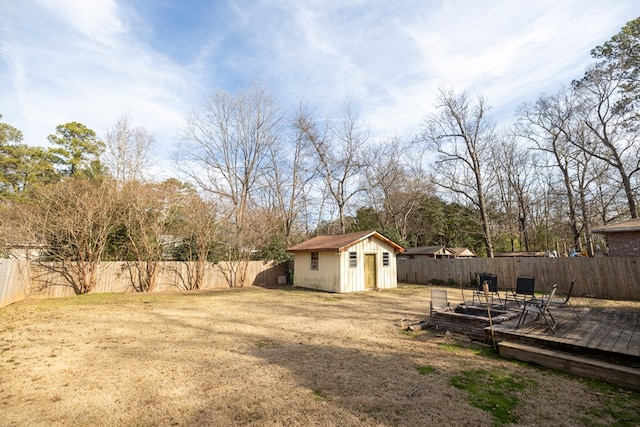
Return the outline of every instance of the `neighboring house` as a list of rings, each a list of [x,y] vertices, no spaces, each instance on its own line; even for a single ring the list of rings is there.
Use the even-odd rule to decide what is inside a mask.
[[[452,251],[454,258],[477,258],[477,256],[474,252],[467,248],[448,248],[451,253]]]
[[[611,256],[640,256],[640,219],[633,219],[624,222],[592,228],[592,232],[601,233],[605,234],[610,257]]]
[[[40,258],[43,254],[45,249],[45,245],[34,243],[17,243],[15,244],[5,244],[3,248],[0,248],[0,258],[12,258],[26,260],[35,260]]]
[[[405,251],[402,247],[374,231],[366,231],[337,235],[324,235],[316,237],[287,249],[287,251],[294,254],[294,274],[293,285],[301,287],[340,293],[363,291],[369,289],[396,288],[397,284],[396,254]]]
[[[426,247],[411,247],[406,249],[401,258],[407,258],[411,259],[420,258],[454,258],[454,253],[450,250],[444,246],[428,246]]]

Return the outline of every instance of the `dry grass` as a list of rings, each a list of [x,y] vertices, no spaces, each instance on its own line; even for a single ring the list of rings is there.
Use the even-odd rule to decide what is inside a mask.
[[[18,303],[0,310],[0,425],[218,425],[367,425],[427,425],[480,426],[498,424],[491,414],[469,404],[470,392],[451,386],[452,378],[466,378],[483,370],[511,381],[525,381],[527,388],[511,392],[517,403],[510,412],[515,425],[569,426],[622,424],[638,413],[638,394],[585,381],[551,371],[494,357],[482,347],[429,331],[413,334],[402,332],[407,324],[425,318],[429,299],[429,287],[407,286],[394,290],[344,295],[337,295],[293,289],[247,289],[176,294],[108,294]],[[622,401],[621,413],[610,409],[612,398]]]

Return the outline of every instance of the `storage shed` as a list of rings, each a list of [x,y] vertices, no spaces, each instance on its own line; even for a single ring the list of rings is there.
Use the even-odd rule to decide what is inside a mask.
[[[375,231],[366,231],[337,235],[324,235],[315,237],[286,250],[294,254],[294,276],[293,285],[301,287],[338,293],[355,292],[373,289],[396,288],[397,283],[396,254],[405,251],[402,247]]]

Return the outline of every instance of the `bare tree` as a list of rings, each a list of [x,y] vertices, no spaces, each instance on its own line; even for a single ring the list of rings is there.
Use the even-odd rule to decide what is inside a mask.
[[[420,158],[423,153],[411,151],[413,147],[396,138],[394,138],[370,148],[371,158],[376,160],[369,162],[366,166],[365,177],[367,181],[367,194],[369,206],[373,207],[376,213],[383,232],[390,234],[402,241],[407,241],[411,218],[415,211],[423,200],[425,194],[431,193],[430,184],[423,168]]]
[[[167,225],[167,217],[175,198],[171,187],[160,184],[146,184],[135,181],[126,182],[121,190],[123,201],[121,212],[121,232],[123,239],[116,242],[118,259],[129,261],[123,265],[129,273],[133,289],[138,292],[147,292],[152,290],[155,286],[159,263],[164,259],[168,234]]]
[[[220,229],[220,224],[217,217],[217,208],[213,202],[206,201],[195,192],[187,190],[176,202],[172,204],[170,213],[167,219],[169,230],[176,240],[176,247],[174,256],[183,261],[187,272],[186,276],[180,276],[181,282],[179,286],[186,290],[199,289],[203,287],[205,274],[213,264],[223,258],[227,253],[227,246],[221,242]]]
[[[506,215],[506,224],[509,228],[511,239],[511,250],[531,250],[530,231],[531,212],[535,203],[535,186],[536,162],[534,155],[524,142],[515,135],[509,134],[503,134],[493,147],[492,167],[496,172],[496,184],[503,211]],[[513,231],[518,235],[519,248],[516,248],[516,241],[513,237]]]
[[[585,236],[587,247],[591,247],[590,241],[591,203],[589,199],[589,189],[596,180],[595,172],[599,175],[606,172],[602,170],[597,171],[595,163],[596,158],[590,153],[580,147],[592,145],[593,137],[581,118],[583,106],[580,99],[573,90],[563,90],[553,96],[542,96],[533,104],[525,105],[519,109],[520,133],[534,142],[535,148],[549,156],[552,160],[553,169],[559,173],[559,179],[557,184],[552,183],[551,190],[558,195],[562,195],[566,200],[562,209],[566,217],[565,221],[571,230],[573,246],[579,252],[582,248],[581,236]],[[549,170],[550,175],[554,172]]]
[[[618,172],[620,182],[626,196],[630,215],[634,218],[638,218],[637,199],[637,185],[633,183],[640,169],[640,143],[635,122],[637,117],[632,104],[620,102],[620,92],[625,81],[614,68],[596,64],[588,69],[583,79],[573,83],[583,103],[582,120],[594,137],[575,142],[579,148],[608,164]]]
[[[245,279],[246,267],[256,243],[253,239],[255,235],[250,228],[253,219],[249,214],[262,177],[268,169],[272,147],[280,137],[282,114],[275,102],[265,89],[256,86],[233,95],[225,92],[217,92],[210,101],[205,104],[201,112],[195,112],[188,116],[183,131],[184,145],[182,149],[183,158],[179,165],[182,171],[204,191],[216,197],[222,214],[226,216],[230,231],[228,242],[232,249],[229,253],[233,259],[241,262],[231,264],[227,276],[230,286],[242,286]]]
[[[155,143],[154,138],[147,130],[142,127],[133,127],[129,115],[122,115],[106,133],[106,150],[103,156],[105,164],[115,179],[121,183],[137,180],[143,181],[145,171],[151,162],[150,153]]]
[[[263,215],[265,219],[270,218],[276,230],[273,239],[279,241],[282,252],[287,247],[292,245],[297,235],[304,234],[301,228],[303,212],[309,200],[311,184],[316,177],[312,157],[306,148],[305,135],[297,125],[299,118],[305,115],[304,108],[301,104],[295,115],[287,133],[288,138],[282,138],[269,147],[269,162],[267,166],[267,172],[262,176],[261,193],[262,197],[258,204],[264,208]]]
[[[466,93],[457,94],[448,90],[441,90],[436,106],[439,111],[426,119],[420,139],[437,154],[435,165],[438,186],[450,191],[472,205],[478,212],[483,232],[486,252],[488,257],[493,257],[493,247],[490,220],[487,203],[487,198],[491,185],[491,172],[488,168],[488,162],[494,137],[494,127],[487,116],[489,108],[484,98],[478,95],[475,105],[470,102]]]
[[[314,155],[316,162],[316,170],[319,176],[323,177],[326,187],[325,187],[336,207],[341,233],[345,233],[347,228],[346,217],[346,211],[349,203],[360,193],[366,190],[362,183],[361,176],[367,163],[364,148],[369,138],[369,134],[359,116],[350,106],[346,105],[343,111],[343,117],[331,125],[319,128],[314,118],[307,114],[301,114],[296,121],[297,129],[304,135]]]
[[[98,275],[99,266],[111,235],[119,221],[120,209],[118,192],[113,182],[107,179],[93,180],[77,177],[69,177],[61,182],[50,186],[39,188],[34,194],[28,205],[22,206],[30,211],[26,214],[30,219],[22,224],[29,230],[23,230],[23,235],[30,236],[28,241],[37,242],[44,248],[42,260],[48,262],[41,264],[46,268],[60,274],[66,282],[60,285],[72,287],[76,294],[87,293],[94,289]]]

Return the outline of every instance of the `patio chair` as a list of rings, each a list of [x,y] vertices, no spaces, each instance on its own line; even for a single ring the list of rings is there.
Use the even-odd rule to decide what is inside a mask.
[[[479,275],[479,279],[477,285],[474,289],[472,300],[472,305],[476,305],[475,304],[476,297],[480,303],[481,302],[485,301],[484,287],[484,283],[488,283],[488,290],[490,294],[491,298],[491,306],[495,305],[493,301],[495,295],[498,299],[499,303],[502,307],[502,301],[498,292],[498,279],[496,275],[492,274],[488,274],[484,273]]]
[[[535,277],[528,275],[521,275],[517,277],[516,286],[515,290],[512,289],[506,293],[505,300],[509,299],[509,292],[513,300],[517,303],[518,307],[521,307],[520,299],[524,303],[525,301],[534,297],[535,281]]]
[[[524,302],[523,310],[517,325],[516,328],[519,328],[522,323],[523,325],[529,313],[537,313],[536,319],[537,321],[540,317],[544,318],[552,333],[555,334],[555,330],[558,326],[549,309],[555,295],[557,288],[557,284],[554,284],[548,298],[540,299],[533,298]]]
[[[570,300],[575,283],[575,280],[573,280],[570,285],[565,297],[563,298],[556,298],[550,302],[552,304],[561,307],[566,307],[571,313],[578,323],[580,323],[580,319],[576,310],[570,302]]]
[[[447,289],[431,289],[430,312],[450,306],[449,305],[447,294]]]

